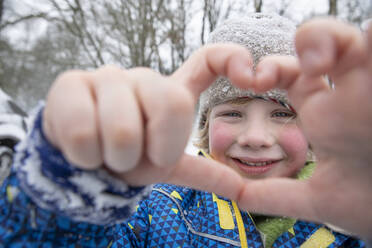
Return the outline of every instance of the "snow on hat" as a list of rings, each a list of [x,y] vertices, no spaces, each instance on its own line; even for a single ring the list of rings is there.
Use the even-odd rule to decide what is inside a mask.
[[[254,62],[254,67],[256,66],[261,57],[268,55],[295,55],[294,42],[294,38],[296,27],[293,22],[285,18],[275,14],[268,14],[257,13],[251,14],[244,18],[228,20],[214,30],[209,36],[208,43],[234,43],[245,46],[251,52]],[[235,99],[244,97],[269,99],[290,107],[286,92],[278,89],[274,89],[261,94],[256,94],[248,90],[244,90],[234,87],[226,77],[219,77],[211,86],[202,93],[199,99],[198,128],[203,130],[207,116],[207,110],[219,104]]]

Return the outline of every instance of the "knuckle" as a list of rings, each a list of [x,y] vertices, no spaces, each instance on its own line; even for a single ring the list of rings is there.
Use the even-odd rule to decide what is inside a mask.
[[[136,67],[131,69],[130,68],[129,72],[141,75],[142,74],[146,74],[150,73],[156,75],[154,74],[159,75],[160,75],[160,74],[153,70],[149,68],[145,67]]]
[[[97,73],[123,73],[124,71],[123,69],[118,66],[114,65],[105,65],[96,70]]]
[[[69,82],[77,80],[75,79],[80,79],[87,75],[88,72],[81,70],[71,70],[64,72],[58,75],[56,81],[57,82]]]
[[[55,97],[61,94],[59,93],[67,88],[75,87],[74,86],[74,85],[84,83],[86,82],[90,74],[88,72],[81,70],[71,70],[62,73],[58,75],[51,88],[49,92],[48,93],[48,98],[52,95]]]
[[[139,137],[140,137],[139,133],[135,128],[131,128],[129,125],[125,125],[120,123],[113,123],[109,129],[107,133],[107,137],[109,141],[110,144],[115,148],[126,148],[137,145],[140,139]]]
[[[82,148],[88,146],[97,140],[97,135],[94,129],[88,126],[82,125],[80,123],[79,127],[70,128],[64,130],[69,130],[69,131],[65,133],[64,138],[67,144],[68,145],[75,148],[76,149]]]
[[[68,131],[63,133],[63,137],[60,143],[62,152],[66,156],[67,160],[71,162],[78,167],[84,169],[96,169],[100,166],[102,162],[98,142],[98,138],[94,130],[86,128],[73,128]]]
[[[140,158],[141,150],[142,146],[140,132],[138,132],[138,129],[132,128],[128,125],[112,124],[108,129],[105,134],[105,140],[104,159],[107,165],[111,169],[116,172],[123,172],[128,171],[136,167]]]

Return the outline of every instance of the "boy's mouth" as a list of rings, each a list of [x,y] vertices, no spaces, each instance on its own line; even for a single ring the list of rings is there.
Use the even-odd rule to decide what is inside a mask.
[[[271,160],[260,162],[249,162],[238,159],[235,160],[237,160],[241,163],[249,166],[254,166],[256,167],[261,166],[265,166],[273,163],[277,161],[273,160]]]
[[[242,171],[246,174],[251,175],[256,175],[263,174],[267,172],[277,165],[281,160],[282,159],[269,160],[249,161],[242,160],[238,158],[232,158],[232,159],[241,171]]]

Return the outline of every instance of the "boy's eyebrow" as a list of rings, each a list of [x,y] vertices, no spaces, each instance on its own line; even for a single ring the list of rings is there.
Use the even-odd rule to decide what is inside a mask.
[[[231,101],[226,102],[223,104],[227,104],[235,106],[243,105],[247,102],[251,100],[258,99],[273,103],[281,106],[287,109],[296,114],[297,113],[295,109],[288,103],[271,97],[255,96],[251,96],[253,97],[243,97],[235,99]]]
[[[246,104],[242,103],[224,103],[222,104],[216,105],[214,108],[218,107],[216,108],[231,107],[240,107]]]
[[[293,113],[297,113],[295,109],[288,103],[271,97],[267,97],[257,96],[255,98],[264,100],[278,104],[293,112]]]

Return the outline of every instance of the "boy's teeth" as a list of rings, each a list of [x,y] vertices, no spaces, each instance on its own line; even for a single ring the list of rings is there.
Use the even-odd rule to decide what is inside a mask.
[[[256,163],[252,162],[247,162],[240,160],[239,160],[240,162],[249,166],[263,166],[273,163],[273,161],[257,162]]]

